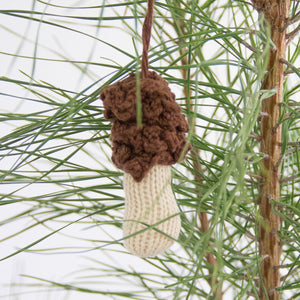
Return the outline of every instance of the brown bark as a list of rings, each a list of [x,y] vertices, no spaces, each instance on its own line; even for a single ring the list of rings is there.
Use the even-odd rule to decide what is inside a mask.
[[[266,21],[266,26],[270,26],[270,34],[274,45],[269,52],[269,59],[266,76],[263,84],[262,89],[268,90],[275,89],[276,93],[272,96],[262,101],[261,137],[260,150],[264,155],[263,164],[261,169],[262,183],[260,187],[259,209],[261,218],[259,225],[259,252],[261,259],[260,271],[261,279],[259,294],[261,300],[280,300],[280,294],[275,289],[280,286],[280,269],[281,243],[278,234],[280,227],[280,217],[275,213],[279,206],[272,204],[280,199],[280,163],[279,163],[281,151],[281,126],[279,125],[280,107],[283,97],[284,67],[281,60],[285,58],[286,46],[286,23],[288,19],[289,4],[290,0],[257,0],[253,2],[258,11],[264,14]]]

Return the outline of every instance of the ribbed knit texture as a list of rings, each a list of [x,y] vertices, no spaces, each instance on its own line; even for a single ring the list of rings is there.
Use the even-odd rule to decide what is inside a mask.
[[[125,205],[125,215],[123,228],[124,246],[133,254],[142,257],[148,257],[155,256],[163,252],[172,245],[174,241],[167,236],[177,239],[180,232],[181,223],[179,215],[174,216],[179,210],[171,188],[171,166],[155,165],[150,170],[141,182],[136,182],[130,174],[126,173],[124,175]],[[161,222],[154,227],[163,232],[163,234],[147,226],[155,224]],[[144,229],[147,228],[146,231],[137,234],[129,238],[126,237]]]

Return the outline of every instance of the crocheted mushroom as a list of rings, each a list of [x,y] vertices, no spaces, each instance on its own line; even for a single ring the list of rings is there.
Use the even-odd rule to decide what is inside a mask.
[[[175,102],[175,95],[171,92],[167,82],[154,72],[148,72],[148,76],[140,80],[140,88],[142,107],[142,128],[137,128],[136,115],[136,79],[134,73],[125,79],[103,89],[100,96],[104,105],[104,116],[112,122],[111,136],[112,146],[112,160],[116,166],[124,171],[125,209],[125,216],[123,228],[124,244],[129,251],[138,256],[143,257],[154,256],[165,251],[179,236],[180,228],[180,221],[179,210],[171,188],[171,165],[175,163],[184,155],[183,150],[188,151],[185,134],[189,129],[188,125],[179,105]]]

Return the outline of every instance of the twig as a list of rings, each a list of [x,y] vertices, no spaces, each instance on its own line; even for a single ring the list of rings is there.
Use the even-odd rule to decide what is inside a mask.
[[[258,50],[253,47],[248,43],[242,40],[240,40],[240,43],[243,44],[243,45],[254,53],[258,53]]]
[[[292,270],[293,271],[288,272],[288,274],[281,276],[280,280],[282,281],[286,280],[289,276],[299,270],[297,269],[299,268],[296,268]]]
[[[261,136],[257,135],[258,134],[251,133],[249,136],[249,137],[254,139],[258,141],[261,141]]]
[[[260,175],[252,173],[248,171],[247,170],[246,174],[251,177],[261,180],[264,178]]]
[[[295,71],[293,70],[288,70],[284,71],[284,76],[288,76],[287,75],[295,73]],[[296,69],[300,71],[300,68],[296,68]]]
[[[295,66],[286,60],[282,58],[278,60],[280,61],[279,62],[284,64],[288,66],[291,70],[290,69],[288,74],[293,73],[294,73],[296,72],[292,69],[300,69],[300,68],[295,67]],[[284,74],[285,76],[285,73],[288,71],[285,71]]]
[[[298,12],[298,13],[294,15],[294,17],[287,20],[285,26],[284,25],[281,29],[282,32],[285,30],[291,25],[295,23],[300,20],[300,12]]]
[[[300,30],[300,23],[294,30],[287,34],[286,33],[287,45],[295,38],[295,37]]]
[[[280,183],[284,183],[290,181],[292,181],[300,177],[298,176],[300,175],[295,175],[291,176],[280,179]]]
[[[260,114],[258,116],[258,121],[261,121],[263,117],[264,118],[270,118],[270,114],[267,112],[260,112]]]
[[[246,231],[245,234],[247,237],[254,241],[257,241],[257,237],[253,235],[253,234],[248,231]]]
[[[246,292],[248,296],[256,298],[257,294],[250,292],[246,291],[248,292]]]
[[[204,180],[201,175],[202,171],[201,166],[199,162],[198,157],[200,157],[200,153],[199,149],[196,150],[191,152],[193,159],[193,164],[196,172],[194,176],[196,184],[196,190],[197,194],[201,194],[198,188]],[[214,279],[212,276],[208,278],[208,283],[213,291],[213,285],[216,285],[216,289],[213,292],[213,297],[219,300],[222,300],[223,296],[222,289],[222,282],[220,285],[218,279]],[[206,212],[199,212],[198,216],[200,221],[200,231],[204,233],[209,230],[210,224],[208,217]],[[206,253],[205,257],[208,263],[210,264],[211,268],[209,271],[209,274],[212,275],[216,264],[216,259],[213,253],[209,252],[210,253]],[[190,101],[192,95],[191,93],[191,89],[188,89],[186,83],[183,88],[183,92],[185,96],[186,100],[186,108],[192,107]],[[188,59],[187,55],[183,55],[188,53],[188,49],[186,48],[180,48],[179,52],[181,56],[181,65],[184,66],[188,65]],[[186,67],[181,70],[182,78],[186,80],[190,76],[189,71]],[[179,26],[182,33],[185,32],[184,22],[181,20],[179,20]],[[178,4],[180,8],[180,1]]]
[[[244,178],[245,182],[252,184],[258,185],[261,183],[257,181],[251,179],[245,178],[245,180]]]
[[[269,58],[267,68],[267,72],[262,85],[262,90],[276,90],[276,93],[263,100],[261,107],[261,112],[267,115],[267,117],[261,116],[260,128],[261,132],[260,152],[266,154],[262,161],[260,172],[263,179],[259,188],[259,213],[261,220],[258,224],[258,233],[259,255],[262,259],[259,267],[261,279],[259,285],[259,300],[280,300],[280,295],[276,288],[280,286],[280,270],[275,270],[273,267],[280,264],[281,251],[282,252],[279,233],[281,218],[276,212],[277,205],[272,210],[272,202],[280,202],[280,168],[276,167],[273,161],[277,162],[280,158],[281,150],[277,143],[282,143],[281,136],[281,128],[278,124],[279,120],[278,108],[283,101],[284,81],[284,70],[286,46],[286,33],[284,27],[289,16],[288,8],[289,6],[289,0],[276,1],[264,0],[253,0],[255,6],[257,10],[264,14],[266,20],[270,25],[270,36],[274,45],[269,51]]]
[[[287,103],[289,107],[290,105],[291,107],[296,106],[300,106],[300,103],[298,102],[294,102],[290,101]]]
[[[236,216],[238,216],[244,219],[248,222],[250,222],[254,223],[257,221],[251,216],[249,216],[242,213],[236,213]]]
[[[284,264],[282,265],[274,266],[274,268],[279,269],[283,268],[287,268],[291,267],[291,264]]]
[[[275,168],[278,168],[282,161],[284,157],[295,152],[296,150],[296,148],[291,149],[287,150],[284,154],[280,155],[280,157],[275,166]]]
[[[288,142],[287,145],[290,146],[297,146],[295,147],[300,146],[300,142]]]

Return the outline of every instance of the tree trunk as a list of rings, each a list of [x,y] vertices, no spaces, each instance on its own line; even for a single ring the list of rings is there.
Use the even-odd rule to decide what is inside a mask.
[[[279,125],[280,107],[283,97],[284,67],[280,60],[285,58],[286,46],[286,32],[285,27],[288,16],[290,0],[257,0],[253,2],[256,8],[259,12],[263,13],[270,29],[271,38],[274,44],[269,53],[269,59],[267,73],[263,84],[262,89],[269,90],[273,89],[277,92],[272,96],[262,101],[261,137],[260,151],[264,154],[263,163],[261,170],[262,182],[260,188],[259,209],[261,218],[259,224],[259,252],[261,259],[260,271],[261,281],[259,294],[261,300],[276,300],[280,299],[280,295],[275,289],[280,286],[280,273],[279,269],[281,252],[281,243],[278,234],[280,227],[280,218],[276,212],[278,206],[273,203],[280,200],[280,163],[279,163],[281,152],[281,126]]]

